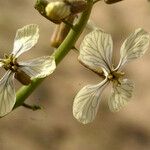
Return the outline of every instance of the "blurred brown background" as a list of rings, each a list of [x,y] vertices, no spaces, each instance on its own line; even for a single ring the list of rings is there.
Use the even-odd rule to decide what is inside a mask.
[[[110,91],[109,87],[103,95],[103,97],[97,116],[93,123],[86,125],[81,124],[75,120],[72,114],[72,105],[75,94],[85,85],[89,83],[98,83],[101,79],[85,68],[81,66],[77,60],[77,52],[71,51],[60,64],[54,74],[45,80],[27,100],[28,103],[33,104],[35,103],[43,106],[43,109],[38,111],[33,111],[20,107],[4,118],[0,119],[0,150],[150,150],[150,68],[150,51],[142,58],[131,63],[125,68],[127,77],[134,80],[136,87],[135,85],[134,95],[127,107],[118,113],[111,113],[108,108],[107,101]],[[54,25],[38,14],[38,13],[33,7],[35,0],[0,0],[0,56],[2,57],[4,52],[9,53],[12,49],[14,36],[17,29],[27,24],[34,23],[38,24],[40,28],[40,38],[38,44],[30,51],[22,56],[21,59],[27,59],[52,53],[54,49],[50,47],[49,41],[53,31]],[[112,34],[114,42],[114,57],[119,58],[119,48],[126,37],[136,28],[141,27],[150,32],[150,4],[145,0],[123,0],[125,1],[112,5],[107,5],[103,2],[97,3],[94,7],[91,16],[92,19],[96,24],[107,32]],[[20,85],[16,80],[16,87],[20,87]]]

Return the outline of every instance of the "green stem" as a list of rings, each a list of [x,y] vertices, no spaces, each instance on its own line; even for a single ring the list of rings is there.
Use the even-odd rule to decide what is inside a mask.
[[[87,9],[82,13],[81,17],[78,22],[74,27],[73,30],[72,28],[63,42],[54,53],[56,64],[58,65],[61,61],[67,54],[75,44],[83,30],[89,18],[93,4],[92,0],[88,0],[88,2]],[[14,109],[22,105],[23,103],[37,87],[44,79],[34,79],[30,85],[21,87],[18,91],[16,95],[16,103],[14,107]]]

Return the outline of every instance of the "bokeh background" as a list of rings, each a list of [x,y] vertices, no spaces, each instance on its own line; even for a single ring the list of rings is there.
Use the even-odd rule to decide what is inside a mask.
[[[111,113],[108,108],[107,104],[107,100],[110,93],[110,88],[107,89],[103,95],[97,116],[93,123],[87,125],[83,125],[74,118],[72,114],[72,107],[73,99],[77,92],[85,85],[89,83],[96,83],[102,80],[98,76],[85,68],[77,61],[78,53],[71,51],[58,66],[54,74],[53,74],[45,80],[26,101],[31,104],[40,104],[44,109],[37,111],[32,111],[22,107],[19,107],[7,116],[0,119],[0,150],[149,150],[150,148],[150,66],[150,48],[145,56],[127,65],[125,69],[127,77],[135,81],[134,95],[130,102],[126,108],[117,113]],[[22,55],[20,59],[27,59],[39,56],[51,54],[54,50],[50,45],[50,38],[54,29],[55,25],[44,18],[33,8],[35,1],[33,0],[0,0],[0,56],[3,57],[3,53],[7,53],[11,52],[13,46],[13,42],[16,30],[27,24],[34,23],[38,24],[40,29],[40,38],[38,44],[30,51]],[[126,0],[112,5],[108,5],[103,2],[97,3],[94,7],[90,18],[101,28],[112,35],[114,42],[114,56],[118,61],[120,46],[127,36],[137,28],[141,27],[150,32],[150,4],[145,0]],[[21,86],[16,80],[16,89]],[[4,70],[2,70],[0,74],[2,75]]]

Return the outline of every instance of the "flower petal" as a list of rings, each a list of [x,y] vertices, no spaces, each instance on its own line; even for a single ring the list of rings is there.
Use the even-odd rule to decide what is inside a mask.
[[[114,112],[118,111],[124,107],[130,99],[132,97],[132,93],[133,91],[134,85],[132,81],[127,79],[122,79],[124,80],[119,80],[119,83],[115,82],[114,81],[113,87],[113,91],[111,96],[108,102],[109,107],[112,112]]]
[[[16,97],[15,93],[14,82],[13,83],[14,77],[14,73],[10,72],[12,71],[7,71],[5,75],[4,75],[0,81],[0,117],[1,117],[5,115],[8,113],[12,110],[14,105],[16,101]]]
[[[5,64],[3,62],[0,62],[0,67],[1,67]]]
[[[84,124],[85,124],[89,123],[93,121],[97,113],[98,107],[101,99],[100,97],[102,93],[102,92],[108,83],[109,83],[107,79],[105,79],[100,83],[96,85],[88,85],[84,87],[79,91],[74,100],[73,107],[73,114],[76,119],[80,122]]]
[[[30,79],[39,78],[43,78],[47,76],[52,73],[53,73],[54,69],[55,71],[56,66],[54,57],[50,56],[44,56],[42,57],[41,57],[34,59],[22,62],[19,62],[20,67],[22,71],[23,71],[28,75],[32,78]]]
[[[18,56],[32,48],[37,42],[37,41],[39,37],[39,30],[38,25],[34,24],[29,24],[31,25],[27,25],[20,29],[18,29],[15,37],[13,50],[12,54],[17,58]]]
[[[144,30],[140,28],[138,29],[136,29],[135,32],[130,35],[124,42],[121,48],[120,53],[121,56],[119,64],[117,68],[121,68],[126,62],[133,60],[140,57],[144,55],[144,54],[148,49],[150,40],[150,36],[149,33],[148,33]]]
[[[87,35],[85,37],[81,45],[80,50],[79,60],[85,65],[92,70],[99,73],[99,71],[101,68],[101,67],[105,69],[109,73],[112,66],[112,52],[113,44],[112,40],[111,35],[108,34],[104,32],[99,29],[98,29],[91,32]]]

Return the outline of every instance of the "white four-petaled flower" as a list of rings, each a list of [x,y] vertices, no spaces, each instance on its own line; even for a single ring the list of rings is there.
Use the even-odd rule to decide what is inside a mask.
[[[112,91],[109,101],[108,99],[108,104],[111,111],[119,111],[123,107],[124,107],[131,97],[132,95],[134,85],[132,81],[128,79],[123,78],[124,73],[122,71],[123,66],[128,62],[134,59],[141,57],[146,51],[148,49],[150,38],[149,34],[145,31],[143,29],[139,28],[126,39],[121,47],[120,52],[120,60],[118,65],[115,69],[112,62],[113,44],[111,36],[108,34],[98,29],[94,30],[85,37],[82,43],[80,48],[79,61],[87,67],[95,72],[99,74],[101,69],[103,70],[105,79],[101,82],[95,85],[88,85],[84,87],[79,91],[74,100],[73,107],[73,114],[76,119],[80,122],[84,124],[89,123],[93,121],[97,113],[101,97],[102,92],[105,88],[111,81],[112,85]]]
[[[0,67],[4,67],[7,71],[0,81],[0,117],[4,116],[12,110],[14,105],[16,101],[16,97],[15,92],[14,83],[13,81],[15,76],[21,83],[28,84],[29,84],[32,79],[37,78],[43,78],[47,76],[52,73],[55,69],[56,68],[55,61],[54,57],[50,56],[45,56],[38,58],[22,62],[17,62],[17,60],[18,56],[32,48],[37,42],[39,37],[39,29],[37,25],[33,24],[25,26],[24,27],[18,30],[15,37],[13,50],[11,54],[6,56],[5,57],[4,59],[0,59]],[[24,78],[26,77],[27,79]]]

